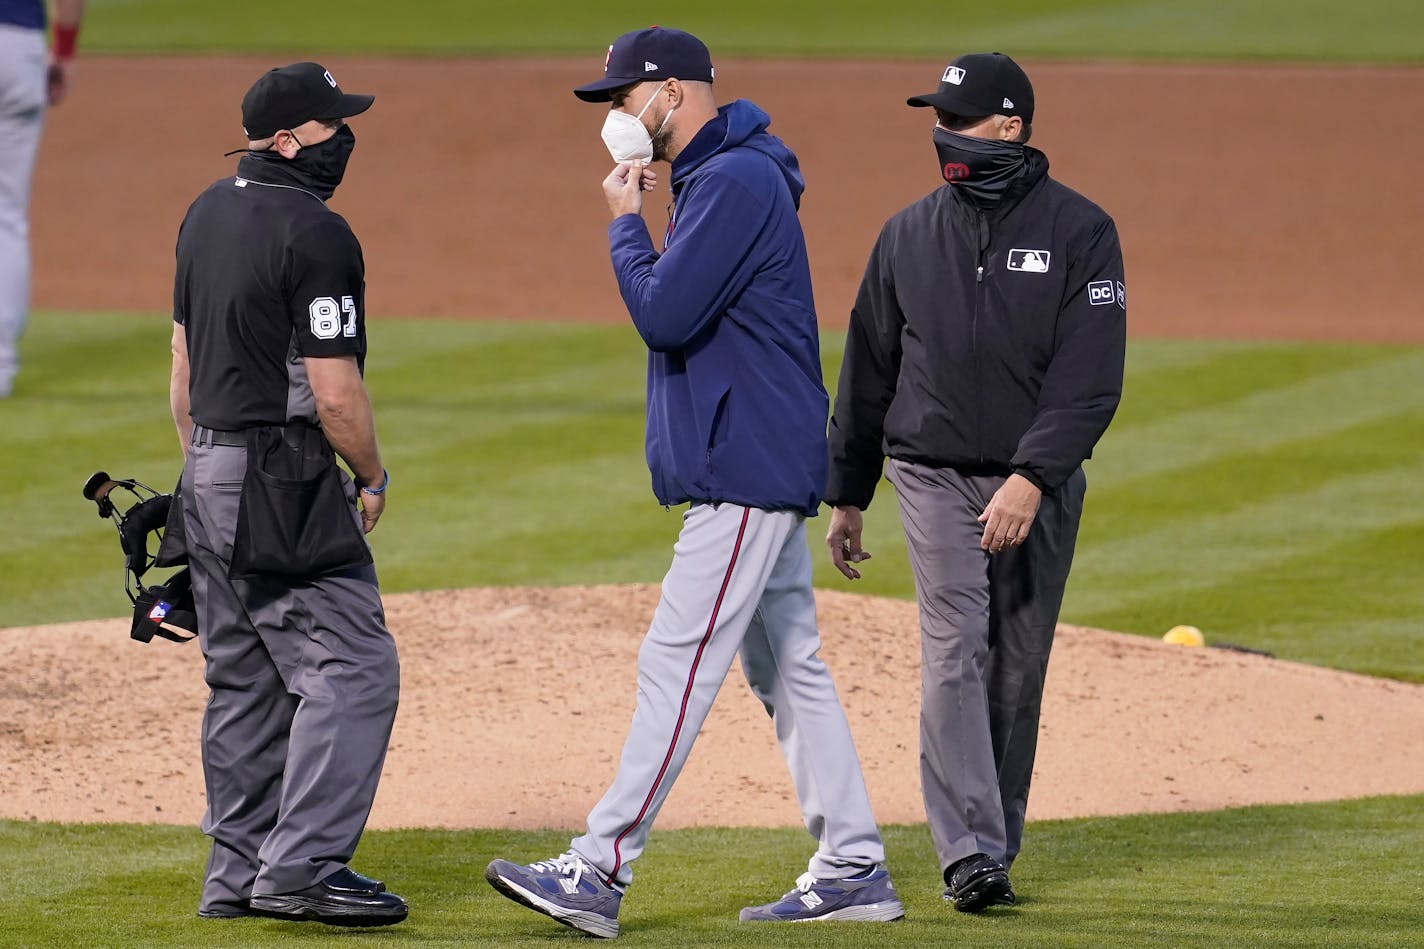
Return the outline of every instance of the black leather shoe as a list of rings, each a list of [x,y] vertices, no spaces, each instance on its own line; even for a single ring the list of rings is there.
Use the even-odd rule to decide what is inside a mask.
[[[355,892],[384,893],[387,889],[384,882],[372,879],[357,872],[348,867],[345,867],[328,876],[322,883],[330,887]]]
[[[368,927],[391,925],[407,919],[408,906],[404,899],[386,891],[384,884],[344,868],[331,874],[315,885],[294,893],[254,896],[249,901],[250,912],[267,917],[291,920],[312,920],[334,926]]]
[[[198,917],[206,919],[223,919],[246,918],[254,916],[247,906],[247,901],[239,903],[229,904],[217,904],[198,911]]]
[[[944,875],[947,886],[944,896],[959,912],[976,913],[995,905],[1013,905],[1016,901],[1006,868],[1001,864],[984,853],[978,853],[954,862]]]

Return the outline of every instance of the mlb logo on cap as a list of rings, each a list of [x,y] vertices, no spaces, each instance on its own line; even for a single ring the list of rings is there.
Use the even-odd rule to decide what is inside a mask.
[[[965,74],[965,69],[955,66],[948,66],[942,77],[942,82],[958,85],[962,84]]]

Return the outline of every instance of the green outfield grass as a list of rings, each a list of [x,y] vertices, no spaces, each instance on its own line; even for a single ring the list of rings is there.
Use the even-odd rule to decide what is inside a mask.
[[[1044,822],[1030,825],[1026,852],[1014,868],[1021,905],[976,917],[955,913],[941,899],[932,846],[924,826],[885,827],[888,857],[908,918],[896,924],[827,924],[770,929],[736,923],[739,907],[779,897],[803,868],[811,843],[800,830],[713,829],[655,832],[622,908],[620,944],[631,946],[763,946],[861,949],[868,946],[991,946],[997,949],[1147,949],[1151,947],[1350,947],[1415,947],[1424,922],[1424,826],[1416,819],[1424,797],[1398,797],[1323,805],[1251,808],[1204,814]],[[6,881],[0,945],[142,947],[352,945],[353,933],[320,926],[263,920],[207,921],[194,916],[207,841],[194,829],[124,825],[86,826],[0,822],[0,877]],[[585,944],[578,934],[505,901],[482,881],[483,866],[496,855],[525,861],[550,856],[567,846],[568,833],[400,831],[366,833],[354,864],[383,878],[413,904],[412,917],[399,927],[355,937],[362,945],[526,947]]]
[[[1272,650],[1283,657],[1387,676],[1424,681],[1424,589],[1417,581],[1424,554],[1424,507],[1416,502],[1424,465],[1424,349],[1381,346],[1133,340],[1122,410],[1090,465],[1087,508],[1063,619],[1154,636],[1179,622],[1197,625],[1212,639]],[[368,373],[392,484],[387,516],[372,538],[386,592],[482,585],[658,582],[681,521],[653,500],[642,455],[643,349],[631,328],[446,321],[374,321]],[[0,536],[0,627],[123,614],[118,538],[78,490],[96,467],[170,489],[180,466],[166,402],[168,324],[162,316],[39,314],[23,343],[25,366],[15,398],[0,402],[0,480],[7,494],[7,529]],[[855,585],[835,575],[820,551],[824,517],[809,522],[818,586],[900,597],[914,595],[893,495],[886,484],[867,514],[867,546],[876,556]],[[841,335],[824,339],[826,378],[836,380]]]
[[[725,0],[666,11],[627,10],[575,0],[527,0],[517,3],[453,0],[392,3],[387,0],[248,0],[242,3],[194,2],[190,0],[91,0],[84,47],[107,52],[260,51],[328,56],[334,53],[490,54],[568,53],[597,58],[614,35],[658,21],[702,34],[718,55],[926,56],[937,59],[952,50],[997,48],[1032,57],[1203,58],[1418,62],[1424,59],[1424,6],[1412,0],[1251,0],[1026,0],[996,4],[912,0],[868,5],[858,0]]]

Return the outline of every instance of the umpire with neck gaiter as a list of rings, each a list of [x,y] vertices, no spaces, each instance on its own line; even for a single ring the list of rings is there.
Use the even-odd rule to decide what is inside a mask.
[[[241,101],[247,145],[236,171],[209,186],[190,206],[177,237],[171,408],[186,461],[173,509],[188,554],[211,696],[202,721],[202,746],[207,803],[202,830],[213,839],[198,915],[214,919],[256,915],[358,926],[389,925],[407,917],[406,901],[348,867],[372,806],[396,710],[400,678],[395,643],[387,628],[371,554],[364,537],[383,513],[387,483],[362,372],[366,350],[363,257],[347,221],[325,205],[342,180],[355,139],[345,120],[370,108],[372,96],[343,94],[330,72],[315,63],[300,63],[266,72]]]
[[[944,69],[936,91],[908,99],[908,105],[934,110],[932,138],[940,187],[890,218],[878,237],[852,310],[830,433],[830,474],[826,498],[833,509],[827,540],[833,562],[849,579],[860,577],[862,519],[884,470],[896,491],[919,599],[922,640],[921,772],[926,809],[949,899],[959,911],[974,912],[1016,901],[1008,874],[1020,850],[1049,654],[1071,564],[1086,485],[1082,466],[1115,413],[1123,381],[1126,307],[1122,257],[1114,222],[1102,209],[1049,176],[1047,156],[1027,145],[1034,114],[1034,91],[1024,70],[1002,53],[959,56]]]

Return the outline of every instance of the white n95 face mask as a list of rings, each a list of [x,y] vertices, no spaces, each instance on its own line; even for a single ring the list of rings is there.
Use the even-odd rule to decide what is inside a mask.
[[[619,163],[633,161],[649,162],[653,157],[653,139],[641,121],[642,116],[656,99],[666,84],[665,80],[636,116],[620,111],[610,109],[605,119],[601,136],[614,161]],[[671,108],[656,132],[661,132],[675,108]]]

